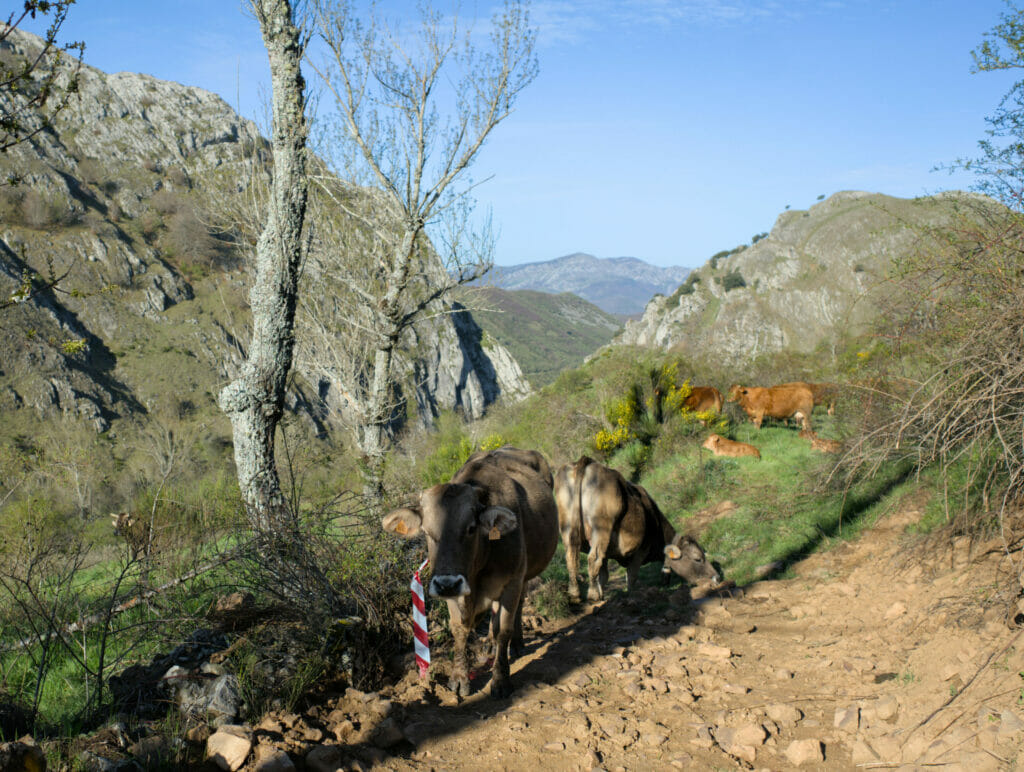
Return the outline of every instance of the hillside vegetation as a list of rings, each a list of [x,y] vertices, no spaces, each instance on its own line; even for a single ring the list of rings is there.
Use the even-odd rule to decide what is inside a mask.
[[[536,388],[549,384],[561,371],[579,366],[586,357],[610,341],[622,327],[618,318],[572,293],[553,294],[531,290],[508,291],[495,288],[481,288],[462,292],[466,304],[475,309],[473,317],[489,337],[507,348],[520,366],[526,379]]]
[[[673,292],[653,298],[639,321],[630,321],[615,342],[677,349],[689,357],[711,356],[735,364],[768,353],[786,351],[809,353],[821,345],[834,355],[856,337],[869,332],[880,317],[879,300],[889,292],[893,269],[904,258],[934,248],[941,229],[955,224],[962,214],[977,220],[985,209],[1000,205],[979,195],[955,192],[913,199],[902,199],[875,193],[847,191],[835,194],[804,211],[792,210],[781,213],[769,235],[760,235],[751,244],[720,252],[694,271]]]

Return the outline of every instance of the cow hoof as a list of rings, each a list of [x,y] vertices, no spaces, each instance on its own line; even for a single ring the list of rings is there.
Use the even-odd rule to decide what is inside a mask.
[[[512,683],[506,679],[500,681],[492,680],[490,691],[492,697],[498,699],[504,699],[510,697],[513,691]]]
[[[470,682],[468,676],[454,676],[450,678],[448,685],[449,689],[458,697],[468,697],[470,693]]]
[[[603,598],[603,594],[596,590],[588,590],[588,594],[587,596],[589,601],[598,601]]]

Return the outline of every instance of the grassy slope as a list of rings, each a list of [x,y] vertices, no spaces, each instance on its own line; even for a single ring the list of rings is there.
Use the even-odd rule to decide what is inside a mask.
[[[526,378],[537,388],[549,384],[564,369],[579,366],[585,357],[612,339],[620,327],[620,320],[571,293],[553,294],[530,290],[507,291],[494,288],[472,290],[474,296],[466,301],[474,308],[482,307],[493,311],[473,311],[474,318],[487,334],[509,349],[520,365]]]
[[[775,424],[758,431],[727,406],[731,421],[721,433],[759,447],[762,460],[716,458],[699,447],[710,430],[666,424],[652,444],[651,457],[639,478],[677,529],[687,530],[687,521],[703,508],[729,499],[737,505],[735,511],[699,529],[697,535],[711,558],[721,565],[727,578],[743,584],[753,580],[759,567],[778,562],[772,573],[781,573],[796,560],[839,539],[851,538],[886,512],[914,485],[901,469],[885,468],[879,475],[848,488],[822,485],[837,457],[811,451],[809,442],[798,438],[797,429]],[[564,373],[556,382],[533,397],[488,420],[486,430],[513,444],[541,449],[556,467],[585,454],[596,455],[591,439],[603,425],[604,405],[622,395],[627,383],[659,359],[654,355],[629,349],[612,350],[582,368]],[[843,420],[817,411],[814,426],[821,436],[842,439],[845,428]],[[561,549],[545,575],[557,581],[566,578]],[[627,454],[621,451],[605,462],[629,476]],[[642,580],[656,584],[661,565],[648,565],[641,573]],[[688,375],[684,366],[679,377]]]

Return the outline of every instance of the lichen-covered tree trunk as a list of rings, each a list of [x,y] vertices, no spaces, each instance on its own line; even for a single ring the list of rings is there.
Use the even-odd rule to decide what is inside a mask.
[[[259,21],[270,64],[272,80],[272,117],[273,181],[265,226],[256,246],[254,283],[249,294],[254,330],[248,356],[239,376],[220,392],[219,404],[232,421],[235,459],[240,490],[247,507],[251,527],[264,533],[279,532],[285,520],[286,509],[274,458],[274,434],[283,409],[286,381],[292,363],[297,285],[307,198],[306,148],[307,126],[304,114],[304,82],[300,68],[303,52],[300,30],[294,25],[290,0],[253,0],[252,7]]]

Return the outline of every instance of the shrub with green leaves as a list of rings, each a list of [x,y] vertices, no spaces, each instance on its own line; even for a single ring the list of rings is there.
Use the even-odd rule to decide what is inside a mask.
[[[722,286],[727,292],[738,288],[746,287],[747,285],[745,280],[738,270],[733,270],[726,274],[722,279]]]

